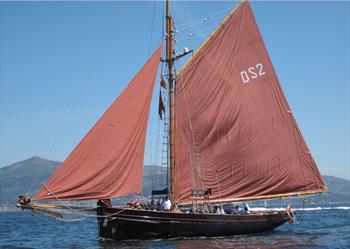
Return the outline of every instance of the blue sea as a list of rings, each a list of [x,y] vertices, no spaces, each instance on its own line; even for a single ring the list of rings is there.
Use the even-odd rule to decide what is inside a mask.
[[[297,208],[296,212],[298,223],[293,225],[286,224],[270,232],[251,235],[213,238],[183,238],[167,240],[132,241],[120,242],[99,240],[97,232],[97,226],[95,218],[91,218],[73,222],[59,221],[52,218],[34,214],[29,211],[6,211],[0,212],[0,247],[12,249],[37,248],[69,248],[73,249],[85,248],[98,249],[121,248],[131,249],[142,248],[162,248],[166,249],[175,248],[191,249],[250,248],[258,249],[259,248],[350,248],[350,204],[348,205],[332,205]]]

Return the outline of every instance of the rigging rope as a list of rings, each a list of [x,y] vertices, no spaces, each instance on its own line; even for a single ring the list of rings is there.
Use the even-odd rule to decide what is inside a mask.
[[[212,31],[213,30],[218,26],[215,24],[210,26],[209,26],[205,28],[197,30],[198,31],[187,33],[183,33],[183,36],[176,41],[182,41],[184,40],[193,38],[198,37],[208,37]]]
[[[187,115],[190,128],[191,132],[192,142],[194,150],[193,152],[191,147],[191,150],[194,154],[197,162],[196,164],[197,168],[197,172],[199,173],[201,187],[204,189],[204,185],[203,178],[200,165],[200,160],[196,151],[197,151],[197,144],[195,138],[195,134],[193,129],[192,122],[190,117],[189,110],[187,102],[183,104],[187,112]],[[193,180],[194,184],[195,182],[195,174],[193,170],[194,167],[191,167],[193,172],[192,174]],[[179,74],[180,82],[183,82],[182,75],[183,74]],[[186,101],[185,98],[184,101]]]
[[[149,146],[147,146],[149,151],[150,161],[152,165],[153,155],[153,128],[154,128],[150,122],[151,118],[149,118],[149,123],[147,128],[149,137],[148,142],[149,140]],[[154,25],[155,19],[156,1],[154,1],[153,5],[152,22],[150,32],[149,44],[148,53],[147,57],[150,57],[151,52],[151,48],[153,35]],[[152,168],[151,170],[152,174],[154,173],[153,171],[154,169]],[[153,188],[153,178],[152,180],[152,190]],[[149,115],[152,116],[152,113]]]
[[[194,149],[197,150],[197,144],[195,138],[194,131],[192,125],[191,118],[190,118],[188,105],[187,103],[183,103],[183,104],[187,111],[188,120],[190,129],[191,129],[192,138],[192,142],[194,146]],[[195,154],[197,159],[197,168],[201,182],[202,188],[204,188],[203,185],[203,178],[200,165],[200,160],[198,157],[198,153],[197,153],[194,151]],[[237,51],[237,46],[241,31],[243,18],[242,16],[240,23],[239,32],[238,37],[236,41],[234,53],[233,57],[235,61],[235,55]],[[221,206],[221,188],[220,183],[217,178],[217,184],[219,191],[219,200]],[[225,90],[224,95],[219,105],[219,109],[221,109],[221,108],[223,101],[224,98],[227,93]],[[182,74],[179,74],[180,81],[183,82],[182,78]],[[205,151],[207,150],[207,146],[206,144],[204,152]],[[212,134],[213,136],[217,134]],[[185,97],[184,100],[185,101],[186,101]],[[217,168],[217,172],[218,174],[218,170]]]
[[[154,0],[153,6],[152,21],[150,33],[149,47],[148,52],[148,57],[150,57],[151,53],[151,48],[153,35],[154,25],[155,19],[156,13],[155,15],[156,5],[157,1],[155,0]]]
[[[73,213],[79,213],[83,215],[87,215],[86,214],[79,210],[74,209],[72,208],[68,205],[65,204],[67,203],[61,200],[50,190],[46,184],[46,182],[43,186],[56,200],[57,201],[63,205],[61,206],[64,206]]]
[[[65,222],[73,222],[84,221],[90,219],[94,219],[94,222],[96,218],[106,218],[112,217],[111,219],[112,220],[117,218],[112,216],[122,213],[127,209],[123,208],[116,212],[106,215],[100,215],[94,214],[92,215],[88,214],[84,214],[85,217],[82,218],[72,219],[63,218],[62,212],[63,213],[65,212],[61,210],[58,210],[61,212],[55,211],[51,211],[49,208],[48,210],[37,208],[35,209],[28,209],[31,211],[35,214],[43,215],[48,217],[52,217],[58,220]],[[55,210],[54,207],[53,210]]]
[[[185,28],[196,25],[212,20],[217,19],[223,16],[226,16],[227,14],[227,12],[231,11],[232,7],[230,5],[230,7],[220,11],[210,16],[205,17],[195,20],[192,21],[187,23],[182,24],[177,26],[178,30],[183,30]]]
[[[83,86],[82,90],[73,104],[68,113],[65,120],[53,142],[52,146],[49,149],[47,156],[50,154],[56,145],[65,127],[72,115],[74,110],[76,107],[83,94],[87,88],[89,81],[88,79]],[[202,18],[201,20],[193,21],[189,23],[181,24],[183,25],[178,26],[178,30],[182,30],[198,24],[199,23],[205,22],[216,19],[221,17],[222,13],[226,11],[226,10],[217,13],[208,17]],[[154,1],[153,8],[153,16],[150,35],[148,54],[150,54],[152,42],[154,26],[155,19],[156,1]],[[159,147],[159,137],[160,131],[159,127],[160,121],[159,119],[157,123],[157,127],[158,133],[157,131],[156,146],[156,152],[154,158],[155,165],[158,159],[159,161],[159,153],[158,155]],[[198,172],[199,173],[202,187],[203,187],[203,178],[200,165],[200,160],[197,154],[198,153],[194,153],[196,158],[197,163],[196,164]],[[152,128],[150,128],[150,133],[151,137],[150,142],[150,149],[151,163],[153,157],[152,146],[153,148],[152,139]],[[193,129],[192,124],[190,124],[193,142],[194,150],[197,150],[197,145],[194,137],[194,133]],[[44,186],[58,202],[64,203],[52,193],[45,184]],[[90,77],[91,79],[96,69],[94,66],[94,70],[90,70]],[[76,213],[80,213],[82,212],[68,207],[71,211]],[[164,122],[165,123],[167,119],[165,119]],[[164,31],[161,35],[163,36]],[[188,111],[188,106],[186,110]],[[193,176],[194,178],[194,171]]]
[[[89,84],[92,78],[96,71],[97,67],[100,63],[99,64],[99,59],[101,59],[102,55],[101,53],[97,56],[101,58],[97,59],[93,60],[93,64],[91,65],[92,69],[90,71],[89,69],[89,74],[87,78],[87,80],[81,80],[81,89],[76,99],[75,99],[67,112],[67,114],[64,119],[64,120],[57,133],[53,141],[46,154],[46,157],[49,158],[51,154],[58,142],[65,128],[73,113],[76,109],[78,103],[88,87]],[[121,11],[122,15],[124,14],[125,16],[126,11],[124,11],[125,5],[122,5]],[[110,41],[112,39],[106,39],[106,41]]]

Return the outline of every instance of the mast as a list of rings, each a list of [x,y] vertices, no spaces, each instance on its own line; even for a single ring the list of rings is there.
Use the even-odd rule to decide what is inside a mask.
[[[168,80],[169,86],[168,90],[169,98],[169,140],[169,154],[168,154],[170,177],[170,200],[172,204],[175,204],[175,195],[174,191],[175,187],[175,169],[174,164],[175,166],[174,147],[174,117],[175,119],[174,110],[174,98],[175,100],[174,91],[174,61],[175,59],[173,55],[173,20],[170,14],[170,5],[169,0],[166,0],[166,62],[168,66]]]

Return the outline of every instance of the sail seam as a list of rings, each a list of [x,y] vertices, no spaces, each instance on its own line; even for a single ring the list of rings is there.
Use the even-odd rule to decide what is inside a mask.
[[[303,176],[305,184],[305,188],[307,192],[309,188],[308,189],[307,181],[305,173],[300,156],[299,144],[295,132],[296,128],[298,132],[298,127],[295,120],[292,112],[290,111],[291,109],[289,106],[281,86],[279,82],[277,74],[273,66],[272,69],[275,79],[273,82],[276,86],[277,87],[277,91],[281,94],[282,101],[280,102],[285,102],[287,106],[287,111],[290,115],[291,119],[290,125],[291,124],[293,131],[293,135],[295,140],[297,153],[298,159]],[[259,35],[260,37],[266,51],[266,47],[262,38],[260,31],[258,29]],[[268,53],[266,53],[268,59],[272,66],[272,62],[270,57]],[[285,108],[282,109],[283,117],[285,116]],[[256,19],[254,13],[252,13],[252,14],[255,20]],[[276,97],[279,98],[279,96]]]
[[[307,192],[308,190],[307,181],[305,173],[300,155],[299,144],[295,133],[295,129],[294,124],[295,122],[292,112],[288,113],[290,114],[291,120],[292,122],[291,123],[293,131],[293,133],[296,145],[297,152],[298,158],[303,175],[305,184],[305,188]]]
[[[197,160],[196,167],[199,174],[200,179],[200,183],[203,189],[204,189],[204,180],[202,171],[200,165],[201,164],[196,151],[198,150],[193,128],[191,120],[187,103],[187,100],[186,96],[184,96],[184,100],[186,103],[183,103],[187,111],[187,117],[189,122],[189,126],[191,130],[192,141],[195,151],[193,151],[195,156]],[[233,54],[232,56],[234,61],[236,60],[236,56],[240,37],[243,23],[243,19],[245,14],[245,7],[241,16],[240,21],[238,36],[235,43],[234,48]],[[224,95],[222,98],[218,107],[218,111],[222,110],[222,105],[226,95],[228,94],[228,91],[224,91]],[[222,195],[222,193],[220,183],[217,179],[216,183],[217,181],[216,187],[218,188],[219,194],[220,199]],[[181,83],[183,82],[182,73],[178,74]],[[216,173],[218,179],[218,175],[220,171],[218,164],[217,166]],[[208,144],[207,144],[204,149],[203,154],[207,150]],[[221,35],[224,35],[222,34],[226,31],[222,31]],[[192,170],[193,172],[193,168],[192,166]],[[215,70],[215,68],[212,69]],[[195,184],[195,179],[194,182]]]
[[[186,103],[183,103],[184,107],[185,106],[188,119],[191,131],[192,142],[195,150],[194,153],[197,163],[196,162],[197,170],[198,172],[200,177],[201,183],[202,188],[204,188],[203,178],[200,165],[200,159],[199,159],[197,154],[196,151],[198,149],[196,145],[197,144],[196,141],[193,128],[192,123],[190,116],[189,108],[188,107],[186,98],[184,95],[184,98],[183,98]],[[180,74],[181,82],[182,80],[182,74]],[[193,176],[194,178],[194,175]]]

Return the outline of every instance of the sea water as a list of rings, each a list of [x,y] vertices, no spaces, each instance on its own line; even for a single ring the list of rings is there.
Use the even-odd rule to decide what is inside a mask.
[[[272,231],[258,234],[238,236],[209,238],[181,238],[166,240],[128,241],[123,242],[107,241],[98,240],[96,219],[92,217],[76,221],[59,221],[52,218],[34,214],[28,211],[10,211],[0,212],[0,248],[7,248],[12,249],[23,248],[69,248],[76,249],[83,248],[100,249],[119,248],[133,249],[140,248],[162,248],[166,249],[175,248],[191,249],[250,248],[350,248],[350,204],[318,206],[295,208],[298,224],[291,225],[287,223]]]

